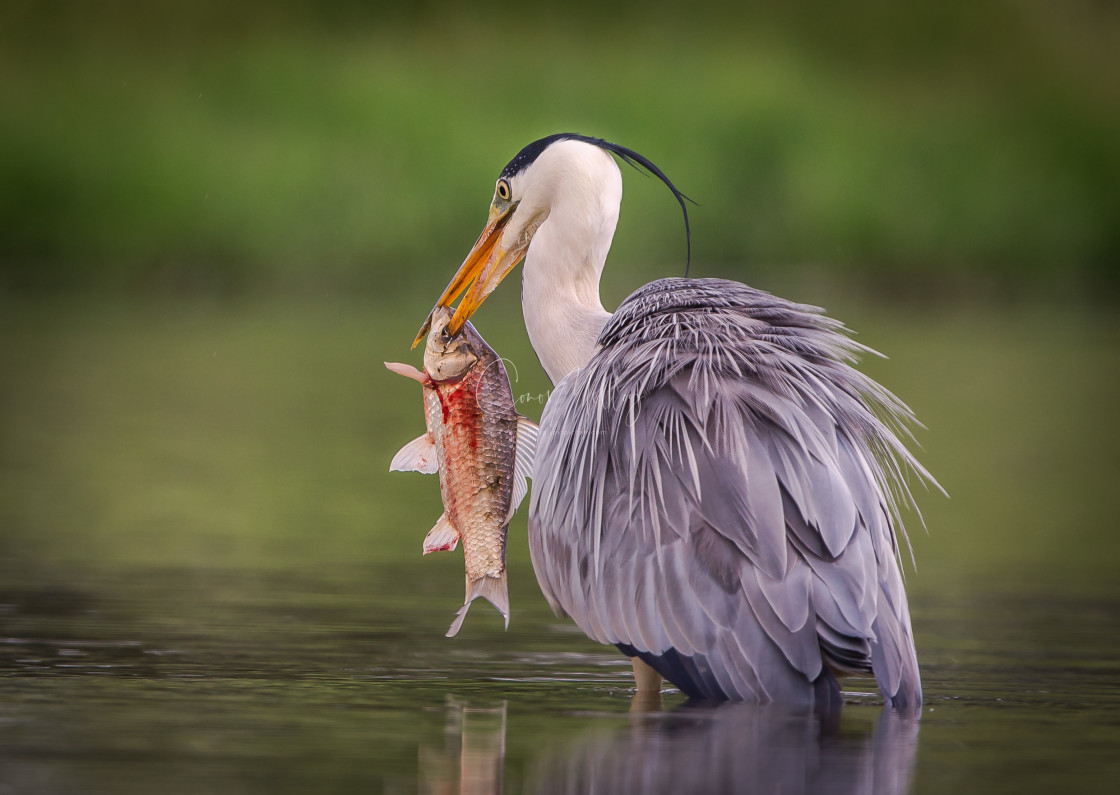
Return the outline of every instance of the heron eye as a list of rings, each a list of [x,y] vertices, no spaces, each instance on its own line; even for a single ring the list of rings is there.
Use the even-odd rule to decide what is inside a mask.
[[[504,201],[509,201],[511,197],[511,192],[509,183],[503,179],[498,181],[496,193],[499,198]]]

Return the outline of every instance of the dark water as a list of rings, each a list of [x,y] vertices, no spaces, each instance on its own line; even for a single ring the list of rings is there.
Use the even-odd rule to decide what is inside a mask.
[[[882,713],[872,682],[848,682],[845,710],[838,724],[822,726],[815,717],[748,705],[693,709],[669,691],[660,706],[634,703],[627,663],[616,654],[575,637],[567,624],[531,609],[514,611],[510,632],[501,633],[498,616],[475,610],[461,639],[441,637],[455,600],[399,598],[386,583],[426,576],[422,565],[399,565],[391,571],[353,569],[324,580],[237,572],[155,571],[138,576],[110,602],[77,587],[5,592],[0,603],[0,792],[757,792],[1110,791],[1120,767],[1120,605],[1111,601],[999,598],[928,602],[915,611],[928,699],[920,722]],[[153,612],[138,612],[134,597],[146,599]]]
[[[1113,792],[1120,773],[1120,549],[1116,528],[1120,436],[1113,416],[1120,401],[1120,326],[1113,319],[1025,314],[868,319],[862,339],[893,354],[874,372],[911,402],[928,425],[922,456],[953,497],[921,496],[930,532],[911,522],[918,568],[907,579],[927,700],[919,722],[883,715],[873,681],[847,681],[844,715],[834,724],[768,707],[689,708],[679,694],[666,691],[660,705],[634,702],[628,662],[550,614],[530,573],[523,516],[513,522],[510,552],[512,619],[508,633],[488,605],[475,605],[458,638],[442,637],[462,597],[461,555],[419,557],[420,540],[440,512],[434,480],[384,471],[392,451],[421,430],[419,390],[380,369],[382,359],[409,359],[410,319],[384,307],[341,305],[121,308],[49,303],[0,311],[0,793],[169,792]],[[483,332],[520,366],[517,392],[548,392],[522,339],[491,317]]]

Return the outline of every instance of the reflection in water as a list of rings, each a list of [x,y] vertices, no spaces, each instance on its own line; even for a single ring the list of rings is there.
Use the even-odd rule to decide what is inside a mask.
[[[507,707],[506,702],[488,708],[470,707],[466,702],[448,695],[447,702],[447,720],[444,733],[444,747],[440,749],[421,746],[419,750],[419,793],[431,795],[485,795],[502,792]]]
[[[917,746],[919,722],[884,710],[873,729],[857,733],[843,722],[824,732],[816,715],[791,712],[773,705],[727,704],[714,707],[683,707],[672,712],[634,716],[628,728],[612,733],[592,730],[566,749],[548,754],[534,766],[526,791],[540,793],[623,792],[666,793],[752,791],[782,793],[902,793],[908,790]]]
[[[826,728],[814,714],[794,712],[771,705],[729,704],[712,707],[685,706],[670,712],[632,713],[627,726],[613,730],[593,729],[566,746],[552,747],[530,765],[524,791],[535,793],[710,793],[749,791],[792,793],[905,793],[909,789],[917,745],[919,721],[884,710],[874,725],[843,720]],[[449,696],[444,749],[420,748],[420,791],[427,793],[501,793],[505,750],[506,705],[477,709]]]

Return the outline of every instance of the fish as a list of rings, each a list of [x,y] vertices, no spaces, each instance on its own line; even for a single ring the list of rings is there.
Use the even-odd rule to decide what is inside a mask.
[[[505,560],[509,521],[528,491],[539,428],[535,422],[517,413],[509,379],[502,360],[468,321],[454,337],[447,332],[453,311],[439,306],[433,313],[424,351],[423,372],[408,364],[385,362],[387,369],[422,383],[427,431],[402,447],[392,460],[389,471],[414,471],[439,474],[444,511],[423,541],[423,554],[454,549],[462,540],[465,564],[466,596],[446,636],[456,636],[474,599],[484,596],[502,615],[508,630],[509,602]]]

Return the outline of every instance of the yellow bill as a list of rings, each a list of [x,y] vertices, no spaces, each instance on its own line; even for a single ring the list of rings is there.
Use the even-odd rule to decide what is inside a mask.
[[[504,231],[516,208],[516,203],[500,213],[492,209],[491,216],[477,241],[433,308],[448,307],[466,290],[466,294],[456,309],[447,331],[452,336],[458,333],[464,324],[502,280],[523,258],[527,244],[518,242],[512,247],[507,246],[504,240]],[[413,349],[424,338],[430,329],[432,313],[427,318],[412,344]]]

